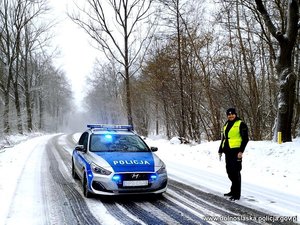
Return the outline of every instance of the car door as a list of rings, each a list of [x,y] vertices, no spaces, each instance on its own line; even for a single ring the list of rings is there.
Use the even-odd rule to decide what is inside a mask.
[[[85,157],[86,153],[78,150],[76,150],[76,163],[75,168],[77,172],[77,174],[81,177],[82,177],[84,169],[85,169],[86,163],[86,159]],[[85,150],[86,151],[87,151],[88,143],[88,139],[89,135],[88,132],[84,132],[81,136],[79,140],[78,145],[83,145]]]

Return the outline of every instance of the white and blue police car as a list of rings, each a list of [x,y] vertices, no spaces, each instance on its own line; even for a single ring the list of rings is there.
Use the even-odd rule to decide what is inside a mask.
[[[145,194],[161,194],[165,192],[167,188],[168,178],[165,164],[154,152],[158,150],[156,147],[149,147],[138,134],[134,132],[132,126],[128,125],[108,125],[97,124],[93,125],[87,125],[88,129],[82,134],[72,154],[72,175],[74,179],[82,180],[83,192],[86,197],[91,197],[92,194],[105,195]]]

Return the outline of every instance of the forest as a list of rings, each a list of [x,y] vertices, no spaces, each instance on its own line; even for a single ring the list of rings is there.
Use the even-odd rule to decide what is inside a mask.
[[[191,141],[220,140],[223,125],[226,120],[226,108],[235,107],[239,117],[248,124],[251,140],[270,140],[276,138],[278,130],[283,133],[283,141],[290,141],[300,133],[300,102],[299,27],[299,0],[274,0],[270,1],[254,0],[208,0],[204,1],[192,0],[87,0],[74,2],[75,8],[67,13],[69,18],[86,32],[105,60],[96,61],[93,71],[86,80],[87,91],[84,101],[84,117],[97,123],[132,124],[140,135],[161,135],[168,138],[178,136]],[[42,16],[50,11],[45,0],[1,0],[0,10],[0,133],[19,132],[40,130],[57,131],[68,121],[68,113],[72,107],[72,94],[70,86],[63,71],[55,67],[52,60],[56,55],[50,47],[52,23],[43,23]]]
[[[43,131],[59,131],[59,127],[63,122],[66,116],[65,112],[71,107],[70,100],[72,97],[71,87],[63,71],[55,67],[53,60],[58,53],[57,50],[50,48],[51,44],[53,23],[44,18],[51,10],[46,1],[12,0],[0,0],[0,116],[0,136],[17,133],[22,134],[30,132]]]

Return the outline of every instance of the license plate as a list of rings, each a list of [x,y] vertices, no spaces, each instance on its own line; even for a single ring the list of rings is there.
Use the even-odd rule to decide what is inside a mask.
[[[147,186],[148,184],[148,180],[139,180],[135,181],[123,181],[123,187],[128,187],[143,186]]]

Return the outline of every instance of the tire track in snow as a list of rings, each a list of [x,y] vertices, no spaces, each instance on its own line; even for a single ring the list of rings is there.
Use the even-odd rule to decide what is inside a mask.
[[[60,195],[58,201],[57,205],[61,205],[65,206],[62,212],[64,217],[62,221],[65,221],[66,224],[91,224],[95,225],[100,224],[90,211],[85,202],[83,198],[73,186],[74,184],[66,180],[63,175],[59,169],[59,164],[55,156],[54,151],[57,151],[57,140],[60,136],[56,136],[56,137],[50,140],[47,145],[47,151],[50,165],[49,170],[52,176],[54,181],[59,187],[56,194]]]
[[[177,193],[183,197],[177,198],[181,201],[184,199],[188,199],[188,202],[194,203],[200,207],[202,207],[210,212],[210,215],[208,214],[205,216],[210,216],[213,214],[219,216],[226,217],[263,218],[271,218],[272,216],[265,212],[262,212],[242,205],[242,203],[236,203],[216,195],[199,190],[174,180],[169,180],[169,188]],[[288,221],[285,222],[275,221],[270,223],[265,222],[264,224],[272,224],[281,225],[296,224]],[[261,222],[253,220],[249,220],[247,221],[240,221],[241,223],[257,225],[261,225]],[[229,221],[224,224],[231,223]],[[189,205],[191,203],[184,203]],[[222,223],[221,220],[218,224]]]
[[[132,219],[129,215],[124,213],[114,202],[108,202],[104,200],[101,201],[101,198],[94,196],[94,199],[96,199],[100,201],[99,204],[103,204],[106,208],[109,213],[118,220],[125,224],[134,225],[141,224],[136,221],[136,220]],[[52,142],[61,158],[66,166],[68,171],[67,170],[68,174],[71,174],[71,157],[69,153],[65,150],[64,151],[64,147],[59,145],[59,140],[58,142],[58,138]],[[75,145],[72,135],[66,135],[68,136],[64,137],[66,140],[66,142],[70,148],[75,147],[69,145]],[[79,194],[81,199],[84,198],[84,200],[88,202],[93,201],[93,199],[86,199],[86,198]],[[80,183],[80,185],[81,185],[80,181],[77,181],[76,184]],[[72,189],[75,190],[74,186]],[[95,204],[92,205],[95,206]]]
[[[154,199],[150,196],[144,197],[131,196],[126,198],[125,196],[109,198],[96,197],[105,207],[110,214],[123,223],[132,225],[141,224],[236,224],[236,221],[204,221],[205,216],[230,217],[262,217],[271,216],[264,212],[241,205],[243,203],[235,203],[216,195],[202,191],[174,180],[169,179],[169,183],[168,190],[161,199]],[[247,224],[256,225],[261,224],[260,222],[248,220],[250,221],[239,221],[238,224]],[[74,141],[71,135],[66,136],[66,143],[69,145],[75,145]],[[293,223],[286,223],[277,222],[273,223],[264,223],[267,224],[295,224]],[[68,165],[72,164],[69,162],[64,162]],[[62,159],[67,157],[62,155]],[[67,166],[69,171],[71,166]]]

